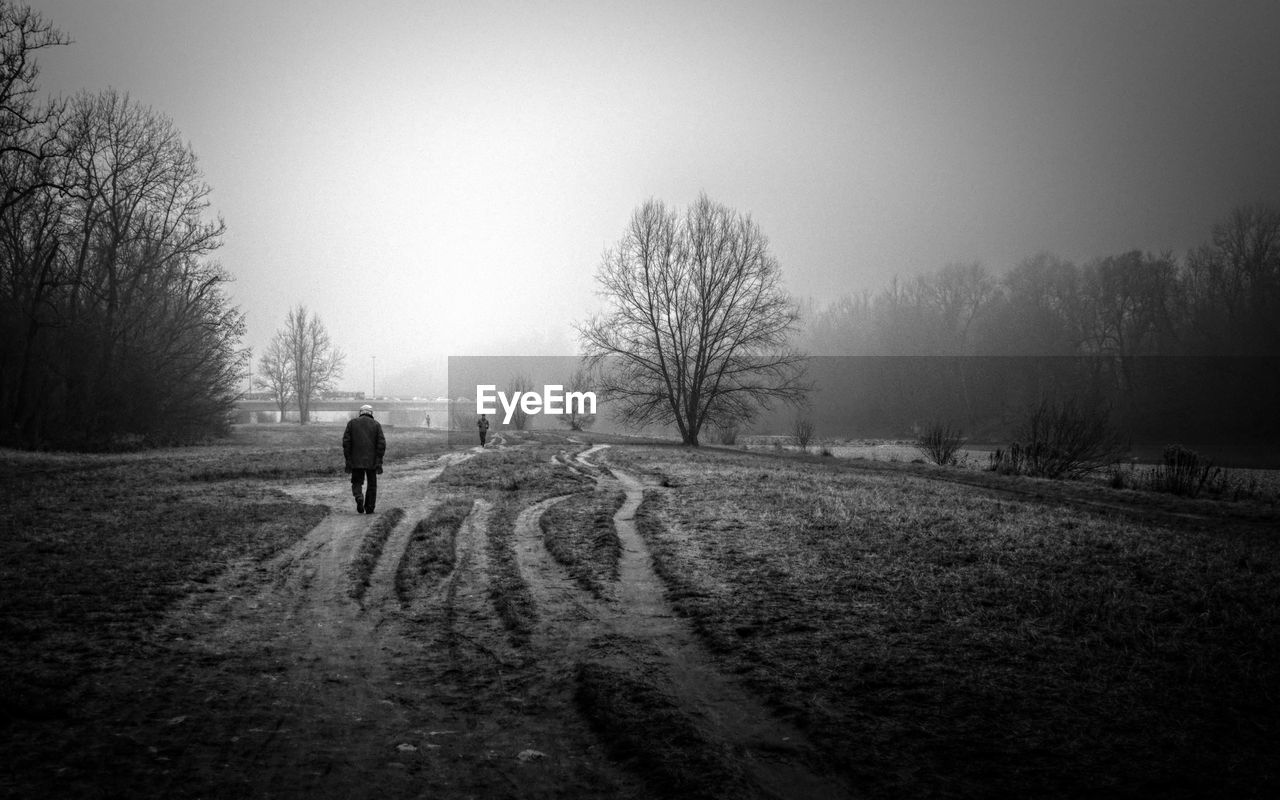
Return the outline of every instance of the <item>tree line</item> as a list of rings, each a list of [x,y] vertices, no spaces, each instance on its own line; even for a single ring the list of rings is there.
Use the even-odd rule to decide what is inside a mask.
[[[1157,254],[1135,250],[1078,264],[1044,252],[1026,259],[1001,276],[976,263],[952,263],[931,274],[908,280],[894,279],[879,292],[846,296],[823,307],[811,301],[805,309],[807,350],[814,354],[898,356],[916,355],[1055,356],[1280,356],[1280,212],[1263,205],[1240,206],[1212,228],[1211,239],[1179,259],[1169,252]]]
[[[168,118],[113,89],[52,102],[38,97],[36,56],[44,49],[70,44],[67,37],[31,9],[0,0],[0,320],[0,441],[26,447],[54,446],[93,449],[194,440],[225,431],[248,357],[239,344],[245,329],[243,313],[229,304],[224,288],[229,276],[213,259],[226,227],[209,213],[209,193],[194,153]]]
[[[1211,228],[1211,237],[1181,258],[1135,250],[1078,264],[1046,253],[1031,256],[1000,276],[975,263],[955,263],[914,279],[894,279],[878,292],[846,296],[828,304],[807,303],[803,344],[811,354],[868,357],[840,364],[812,365],[824,391],[825,426],[885,435],[909,434],[911,426],[939,420],[963,425],[969,432],[997,434],[1047,395],[1110,408],[1121,428],[1140,440],[1187,435],[1202,441],[1280,436],[1274,405],[1280,401],[1280,211],[1260,205],[1239,206]]]

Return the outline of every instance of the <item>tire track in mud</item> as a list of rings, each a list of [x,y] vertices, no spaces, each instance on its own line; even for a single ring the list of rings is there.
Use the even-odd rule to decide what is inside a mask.
[[[632,777],[612,762],[583,719],[572,709],[573,676],[556,667],[557,659],[543,660],[528,647],[527,637],[513,636],[498,614],[493,595],[492,524],[504,524],[495,502],[478,498],[457,532],[453,571],[430,591],[420,594],[408,611],[414,627],[411,635],[423,641],[422,650],[431,652],[435,677],[431,691],[457,736],[450,738],[467,790],[457,794],[425,793],[420,796],[482,798],[562,797],[611,797],[647,800],[652,796]]]
[[[665,597],[665,586],[654,571],[649,552],[635,525],[635,513],[643,499],[645,487],[637,478],[610,466],[611,477],[586,458],[610,446],[599,444],[577,454],[569,468],[621,486],[627,499],[614,515],[615,529],[622,545],[619,566],[620,580],[613,586],[614,600],[602,603],[580,588],[544,547],[539,521],[546,509],[569,496],[551,498],[524,509],[516,519],[514,537],[518,563],[538,607],[539,623],[530,646],[550,664],[559,664],[557,679],[572,681],[566,671],[585,662],[605,663],[638,676],[675,700],[707,739],[733,758],[759,796],[782,798],[846,798],[853,795],[847,786],[807,766],[807,757],[814,751],[799,731],[775,718],[758,700],[717,670],[687,623],[677,616]]]
[[[430,604],[443,611],[443,634],[446,646],[454,653],[468,647],[483,654],[495,663],[501,681],[501,669],[515,666],[518,656],[505,645],[505,633],[493,614],[489,599],[489,565],[486,533],[493,504],[485,500],[478,500],[459,530],[454,569]]]

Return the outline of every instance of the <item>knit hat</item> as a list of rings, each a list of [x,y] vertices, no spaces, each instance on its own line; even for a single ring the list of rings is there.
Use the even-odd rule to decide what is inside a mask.
[[[367,404],[361,406],[359,410],[359,415],[373,415],[373,407]]]

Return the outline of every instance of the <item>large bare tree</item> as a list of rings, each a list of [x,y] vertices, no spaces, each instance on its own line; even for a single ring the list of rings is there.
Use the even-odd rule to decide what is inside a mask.
[[[309,424],[311,403],[324,392],[331,390],[341,376],[345,358],[344,352],[334,346],[326,328],[318,315],[309,312],[304,305],[300,304],[289,312],[285,326],[276,336],[283,336],[292,375],[292,386],[301,424]]]
[[[712,201],[704,194],[682,214],[652,199],[635,210],[622,240],[604,256],[596,277],[610,308],[578,328],[587,361],[600,374],[599,386],[623,420],[632,424],[674,424],[685,444],[696,446],[705,424],[745,423],[773,402],[799,403],[805,396],[803,356],[788,345],[798,321],[797,309],[781,286],[779,267],[760,228],[748,217]]]

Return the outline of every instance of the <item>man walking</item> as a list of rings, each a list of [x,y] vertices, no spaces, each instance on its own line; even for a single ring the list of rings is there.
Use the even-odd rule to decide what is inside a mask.
[[[374,419],[372,405],[362,405],[358,417],[348,422],[343,437],[343,449],[346,472],[351,474],[352,493],[356,503],[357,513],[373,514],[375,510],[377,489],[377,475],[381,474],[386,443],[381,424]],[[367,492],[362,494],[362,486],[367,478]]]
[[[485,415],[483,413],[477,422],[479,435],[480,445],[483,449],[485,445],[488,431],[490,424]]]

